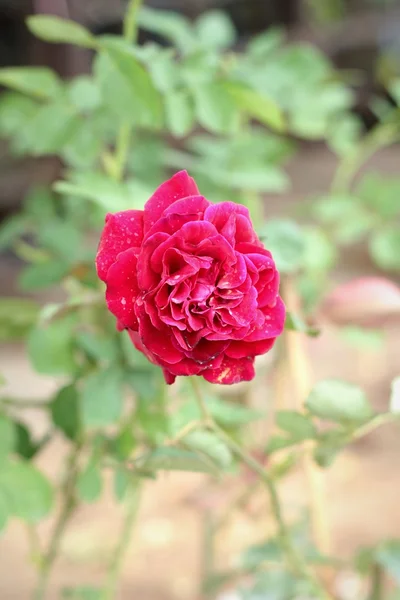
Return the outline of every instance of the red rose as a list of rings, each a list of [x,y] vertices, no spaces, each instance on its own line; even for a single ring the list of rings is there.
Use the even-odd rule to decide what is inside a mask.
[[[160,186],[146,204],[143,211],[131,210],[107,215],[96,259],[98,275],[107,285],[106,298],[109,310],[116,316],[118,329],[127,329],[135,346],[152,362],[162,367],[167,383],[173,383],[177,375],[200,375],[212,383],[231,384],[251,380],[254,376],[254,357],[270,350],[284,326],[285,308],[278,294],[279,276],[270,252],[266,250],[254,231],[247,208],[231,202],[212,204],[200,195],[194,180],[182,171]]]

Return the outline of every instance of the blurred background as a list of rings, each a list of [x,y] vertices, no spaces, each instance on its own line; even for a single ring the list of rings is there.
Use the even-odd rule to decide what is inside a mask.
[[[371,108],[371,101],[376,95],[386,97],[384,80],[388,73],[399,68],[400,46],[399,37],[400,3],[396,0],[218,0],[163,1],[159,0],[146,3],[151,7],[178,12],[193,20],[209,9],[223,9],[231,18],[237,33],[236,48],[240,50],[251,37],[272,27],[282,27],[287,30],[289,41],[301,40],[313,43],[325,53],[337,67],[347,71],[349,80],[354,86],[356,93],[353,110],[361,116],[366,128],[373,126],[377,119]],[[88,72],[92,56],[90,51],[63,44],[51,46],[36,38],[27,30],[24,20],[30,14],[46,13],[72,19],[86,26],[95,34],[121,33],[125,5],[124,1],[78,0],[0,0],[0,66],[48,66],[54,69],[63,77],[70,77]],[[11,159],[3,141],[0,150],[0,215],[16,210],[30,185],[51,180],[56,176],[58,165],[53,160],[37,161]],[[142,30],[139,37],[141,44],[153,40],[167,45],[165,38]]]
[[[287,32],[287,43],[307,42],[319,48],[341,72],[343,79],[352,91],[351,113],[359,118],[363,132],[371,131],[379,122],[382,107],[395,107],[396,99],[386,83],[400,75],[400,0],[148,0],[145,6],[178,12],[192,21],[210,9],[221,9],[229,15],[237,35],[233,49],[240,50],[257,35],[271,28],[281,28]],[[130,549],[122,584],[120,600],[197,600],[197,580],[204,566],[204,535],[210,510],[222,510],[227,498],[197,475],[171,474],[162,476],[147,488],[139,526]],[[338,459],[328,477],[331,526],[337,555],[349,556],[359,545],[370,545],[381,539],[400,535],[400,512],[397,507],[400,487],[398,432],[389,428],[358,443]],[[75,20],[96,34],[121,33],[125,2],[118,0],[0,0],[0,66],[49,66],[65,79],[90,72],[92,51],[62,44],[50,45],[32,36],[24,24],[27,15],[45,13]],[[399,322],[380,327],[385,337],[383,345],[375,336],[348,336],[346,342],[329,323],[319,338],[308,342],[315,379],[334,376],[355,380],[368,390],[376,408],[384,409],[389,395],[391,379],[400,373]],[[107,492],[97,504],[83,506],[79,511],[63,543],[51,590],[51,599],[61,598],[56,590],[72,581],[83,585],[101,579],[110,553],[108,542],[120,524],[118,511]],[[323,194],[330,187],[338,159],[324,142],[311,136],[306,140],[292,134],[299,150],[284,165],[292,186],[282,194],[271,192],[262,195],[266,217],[282,218],[301,210],[307,199]],[[50,185],[61,177],[65,165],[61,159],[51,155],[36,157],[22,155],[10,150],[9,142],[2,138],[0,142],[0,221],[6,222],[12,215],[18,215],[24,200],[31,190]],[[19,524],[13,523],[0,538],[0,596],[2,600],[23,600],[29,598],[35,570],[26,565],[27,549],[24,532]],[[7,379],[7,393],[20,397],[48,397],[55,389],[55,378],[36,374],[29,363],[22,340],[0,344],[0,369]],[[267,515],[260,515],[260,504],[256,496],[243,512],[234,516],[219,549],[224,565],[224,557],[254,540],[254,525],[269,527]],[[371,260],[364,242],[356,243],[344,256],[330,276],[330,284],[366,274],[382,274],[381,267]],[[18,277],[24,264],[21,254],[5,246],[0,251],[0,296],[20,296]],[[378,170],[383,180],[399,176],[400,150],[397,143],[374,155],[362,170]],[[63,442],[58,440],[40,454],[39,463],[50,476],[55,476],[59,458],[64,452]],[[302,479],[295,474],[283,481],[282,490],[289,509],[305,494]],[[23,295],[45,302],[59,299],[60,293],[57,288],[24,291]],[[41,435],[47,427],[36,411],[27,411],[27,418],[36,434]],[[140,29],[139,43],[154,41],[168,47],[168,41],[161,35]],[[265,401],[265,393],[255,387],[255,403]],[[400,208],[400,189],[397,182],[393,204]],[[390,277],[399,284],[399,270],[393,269]],[[45,537],[51,526],[44,522],[40,530]],[[351,579],[347,600],[355,600]],[[225,594],[219,600],[234,600],[235,596]]]

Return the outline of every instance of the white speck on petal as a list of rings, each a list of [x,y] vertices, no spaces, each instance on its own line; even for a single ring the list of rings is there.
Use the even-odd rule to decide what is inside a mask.
[[[121,299],[121,304],[124,305],[126,305],[126,299],[124,298]]]

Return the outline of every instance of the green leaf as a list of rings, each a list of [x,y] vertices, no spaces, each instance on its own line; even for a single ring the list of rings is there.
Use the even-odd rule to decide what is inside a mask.
[[[76,335],[76,343],[89,357],[97,361],[104,361],[111,362],[117,360],[119,353],[119,348],[116,339],[108,335],[99,335],[92,332],[82,331]]]
[[[316,463],[322,468],[329,468],[333,463],[341,449],[342,444],[332,442],[328,442],[319,444],[314,450],[313,457]]]
[[[302,229],[294,222],[286,220],[281,220],[276,219],[268,221],[259,232],[260,236],[265,242],[266,247],[270,250],[278,268],[283,273],[294,273],[302,266],[305,243]]]
[[[143,59],[150,74],[153,82],[155,86],[160,92],[165,93],[176,89],[180,83],[180,78],[179,65],[174,59],[174,52],[171,48],[163,49],[155,45],[147,45],[140,47],[139,57]]]
[[[397,584],[400,584],[400,540],[392,540],[382,544],[376,551],[376,560],[389,574],[393,578]]]
[[[95,37],[85,27],[74,21],[60,18],[56,16],[48,15],[35,15],[27,18],[26,21],[28,28],[35,36],[44,41],[58,43],[68,43],[89,48],[96,48],[97,44]]]
[[[26,125],[21,133],[19,141],[19,149],[37,156],[58,153],[69,141],[74,135],[81,125],[81,120],[72,106],[67,103],[64,98],[49,104],[43,105]]]
[[[297,442],[291,438],[286,437],[278,435],[271,435],[266,446],[266,455],[271,454],[277,451],[287,448],[296,444]]]
[[[224,88],[234,100],[237,106],[245,112],[249,116],[257,120],[264,125],[278,132],[285,132],[285,120],[281,110],[274,100],[269,97],[239,83],[230,82],[223,84]]]
[[[69,375],[75,371],[76,365],[74,356],[73,335],[74,320],[70,318],[64,318],[50,323],[45,327],[39,326],[32,330],[28,338],[27,346],[30,359],[34,368],[40,373],[52,375]]]
[[[53,424],[63,432],[66,437],[72,440],[76,440],[81,432],[80,412],[78,391],[74,385],[69,385],[62,388],[56,395],[50,404],[50,408]]]
[[[103,427],[109,425],[118,421],[122,414],[123,404],[123,374],[119,368],[115,367],[111,367],[100,371],[95,371],[87,377],[84,383],[81,400],[82,404],[82,415],[83,421],[86,427]]]
[[[279,544],[276,540],[272,539],[266,542],[251,546],[242,554],[240,561],[244,569],[255,569],[265,562],[272,562],[274,563],[282,561],[283,556],[281,548]]]
[[[146,6],[141,8],[138,17],[138,25],[142,28],[162,36],[177,46],[182,53],[190,53],[195,45],[195,38],[192,26],[189,20],[180,14],[170,11],[156,10]]]
[[[321,418],[339,422],[361,422],[367,420],[373,416],[373,411],[362,389],[350,383],[344,381],[331,379],[332,380],[323,380],[316,384],[307,399],[306,404],[307,409],[313,414]]]
[[[316,337],[320,335],[320,330],[314,327],[309,326],[297,315],[293,313],[287,313],[285,323],[285,329],[291,331],[295,331],[303,333],[311,337]]]
[[[163,123],[163,115],[161,97],[158,91],[155,87],[149,74],[139,62],[130,45],[125,43],[120,39],[109,36],[101,38],[101,43],[105,53],[101,53],[99,60],[96,64],[95,69],[105,102],[116,111],[122,110],[123,116],[131,122],[154,128],[161,127]],[[121,98],[115,99],[114,94],[119,94]]]
[[[78,587],[70,587],[63,589],[62,596],[62,600],[102,600],[103,596],[103,590],[89,586],[80,586]]]
[[[0,69],[0,84],[25,94],[42,99],[52,98],[60,93],[62,86],[62,82],[52,70],[44,67],[11,67]]]
[[[23,458],[30,459],[35,455],[39,448],[38,444],[33,441],[31,433],[27,427],[23,423],[15,421],[14,423],[15,427],[16,437],[16,445],[15,449],[17,453]]]
[[[10,511],[9,500],[7,496],[4,492],[0,486],[0,533],[1,533],[7,524],[8,519],[11,515],[10,516]]]
[[[317,273],[323,273],[331,269],[335,264],[337,257],[337,251],[335,246],[321,229],[316,227],[314,228],[306,228],[303,233],[304,237],[304,246],[302,262],[305,269]]]
[[[114,481],[113,479],[115,497],[116,497],[118,501],[122,501],[125,497],[133,476],[129,472],[128,470],[118,467],[114,470]]]
[[[251,409],[240,404],[236,404],[230,401],[225,401],[217,397],[206,398],[208,408],[212,416],[221,427],[232,428],[239,427],[258,420],[265,415],[262,411]],[[198,418],[202,417],[199,413]]]
[[[209,473],[215,475],[219,472],[217,468],[210,459],[196,452],[175,448],[159,448],[141,457],[136,461],[139,468],[148,471],[166,470],[167,471],[184,471]]]
[[[270,27],[267,31],[253,37],[249,43],[247,49],[252,58],[264,61],[268,56],[282,45],[285,39],[285,33],[283,29],[278,27]]]
[[[74,173],[72,181],[59,181],[54,184],[54,190],[61,194],[71,195],[85,198],[92,201],[97,205],[106,211],[116,212],[130,208],[142,208],[136,202],[135,198],[132,199],[132,195],[128,187],[125,183],[118,183],[103,174],[94,172],[87,172],[83,173]],[[148,194],[146,199],[152,195]],[[146,195],[148,190],[145,190]]]
[[[385,270],[400,270],[400,228],[398,225],[394,225],[378,231],[371,238],[369,247],[372,258],[379,267]]]
[[[16,442],[16,433],[14,423],[10,419],[5,416],[0,414],[0,464],[2,464],[9,454],[14,450]]]
[[[102,479],[99,464],[92,458],[85,469],[79,475],[77,483],[77,488],[80,498],[85,502],[92,503],[98,500],[102,491]]]
[[[279,168],[273,165],[242,164],[232,168],[224,169],[214,161],[204,161],[204,163],[196,165],[196,170],[217,185],[225,187],[229,189],[251,192],[270,192],[281,193],[288,189],[288,179],[285,173]]]
[[[69,270],[69,266],[63,261],[54,260],[48,262],[29,265],[23,270],[19,278],[19,282],[21,289],[30,291],[49,287],[57,284],[66,276]]]
[[[290,434],[290,435],[293,440],[300,441],[308,439],[313,439],[317,436],[317,431],[313,422],[309,416],[295,411],[279,411],[276,416],[276,423],[280,428]]]
[[[32,464],[23,462],[9,462],[1,466],[0,472],[0,498],[5,496],[11,514],[21,519],[30,523],[36,523],[46,516],[51,510],[53,503],[53,492],[49,482],[42,473],[35,468]]]
[[[192,129],[194,125],[194,109],[191,98],[189,96],[186,90],[173,91],[166,93],[164,101],[165,103],[166,119],[167,126],[171,133],[178,138],[187,135]]]
[[[39,106],[38,102],[17,92],[3,91],[0,98],[0,135],[7,137],[11,137],[15,136],[12,149],[15,150],[14,145],[20,134],[21,130],[35,114]]]
[[[21,214],[17,215],[13,215],[3,220],[0,227],[0,251],[11,246],[13,242],[25,232],[27,225],[27,220],[25,215]]]
[[[39,305],[34,301],[29,299],[9,297],[2,297],[0,300],[0,341],[4,341],[22,338],[24,338],[28,332],[37,321],[39,313]]]
[[[72,222],[64,221],[59,218],[47,221],[46,229],[38,232],[38,238],[44,248],[48,249],[59,258],[64,260],[70,264],[77,260],[82,256],[82,247],[81,249],[82,238],[81,234]]]
[[[261,418],[265,416],[263,412],[252,409],[242,405],[229,402],[217,397],[211,397],[207,396],[206,401],[208,409],[213,418],[221,427],[234,429],[245,425]],[[202,416],[197,404],[191,399],[181,406],[170,418],[171,435],[175,435],[191,421],[200,420]]]
[[[228,93],[223,84],[216,82],[210,82],[199,86],[195,86],[191,89],[194,98],[196,115],[199,122],[205,129],[215,133],[230,133],[236,131],[239,125],[239,112],[235,103],[230,94]]]
[[[90,77],[86,75],[76,77],[69,85],[68,90],[68,94],[71,101],[76,108],[81,111],[91,111],[99,107],[102,101],[100,90],[95,81]]]
[[[131,455],[136,445],[136,441],[132,431],[132,426],[130,423],[121,430],[112,441],[112,452],[116,455],[118,459],[123,460],[128,459]]]
[[[224,11],[215,9],[205,12],[196,20],[195,29],[201,44],[208,49],[212,48],[221,49],[228,48],[234,44],[236,37],[236,32],[233,24],[227,13]]]
[[[199,452],[212,460],[212,462],[220,468],[226,470],[232,463],[232,456],[230,451],[226,444],[219,439],[215,434],[205,431],[195,431],[185,436],[182,440],[182,444],[186,446],[189,450],[193,450]]]

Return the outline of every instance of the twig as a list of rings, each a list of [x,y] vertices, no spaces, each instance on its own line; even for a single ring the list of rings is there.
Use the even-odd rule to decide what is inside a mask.
[[[201,392],[196,380],[193,376],[191,380],[196,399],[201,409],[205,414],[209,426],[215,433],[230,449],[235,455],[255,473],[259,476],[260,480],[263,482],[269,493],[272,511],[278,528],[278,539],[281,547],[285,555],[289,569],[298,577],[308,581],[314,591],[321,600],[332,600],[331,596],[322,587],[309,568],[301,554],[292,543],[290,535],[284,520],[277,491],[274,480],[270,477],[266,469],[256,460],[250,455],[232,438],[222,429],[217,425],[210,415],[202,397]]]
[[[127,508],[125,517],[122,528],[121,535],[111,562],[108,574],[108,578],[102,596],[102,600],[114,600],[124,560],[130,542],[132,531],[136,518],[139,505],[139,501],[140,493],[138,481],[136,479],[131,484],[131,488],[128,494],[127,501]]]
[[[346,156],[339,165],[334,177],[331,188],[332,192],[337,193],[349,192],[350,190],[352,181],[363,164],[374,154],[379,150],[399,140],[400,134],[398,125],[390,123],[379,127],[371,131],[361,142],[350,156]]]
[[[326,512],[327,502],[324,481],[323,472],[314,462],[309,453],[305,452],[303,456],[303,466],[308,483],[311,511],[311,516],[313,537],[317,547],[322,554],[331,555],[331,545],[330,534]],[[285,331],[284,337],[288,362],[293,385],[296,407],[299,412],[303,411],[305,400],[311,390],[312,382],[311,366],[308,360],[304,334],[299,332]],[[283,287],[283,294],[288,310],[298,314],[300,311],[299,300],[292,281],[287,280]]]
[[[82,447],[82,443],[76,443],[67,459],[66,477],[64,483],[61,488],[62,505],[49,545],[48,549],[41,562],[39,581],[34,596],[34,600],[44,600],[46,593],[50,573],[54,563],[65,528],[73,512],[75,505],[75,488],[78,475],[78,460]]]
[[[115,153],[113,159],[112,176],[118,181],[122,180],[124,173],[129,150],[132,131],[132,125],[129,123],[125,123],[121,125],[117,137]],[[142,4],[143,0],[130,0],[125,16],[123,26],[123,30],[124,38],[129,42],[133,44],[136,42],[138,33],[137,18],[138,13]]]

